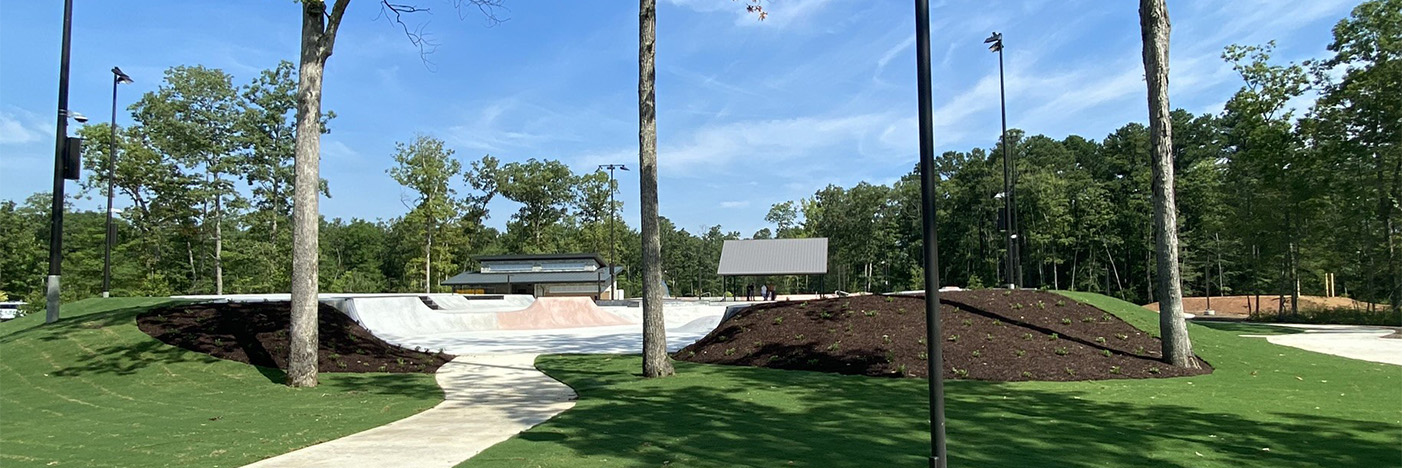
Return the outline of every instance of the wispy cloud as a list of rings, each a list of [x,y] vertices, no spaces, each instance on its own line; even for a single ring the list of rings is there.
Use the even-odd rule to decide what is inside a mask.
[[[54,130],[53,124],[42,122],[37,114],[10,105],[6,110],[0,112],[0,144],[9,145],[27,144],[41,141],[52,137]]]
[[[734,208],[740,208],[749,206],[752,203],[749,201],[724,201],[719,204],[720,207],[729,209]]]

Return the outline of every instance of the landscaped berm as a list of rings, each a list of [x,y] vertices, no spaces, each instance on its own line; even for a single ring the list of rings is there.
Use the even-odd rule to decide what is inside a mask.
[[[290,303],[286,301],[228,302],[181,304],[159,307],[136,316],[141,331],[167,344],[224,359],[286,370],[289,355]],[[334,308],[321,303],[318,313],[318,368],[320,372],[411,372],[434,373],[439,367],[453,359],[452,355],[400,348],[385,342]]]
[[[941,338],[944,378],[1004,381],[1042,380],[1049,381],[1174,377],[1211,373],[1211,365],[1200,360],[1200,369],[1171,367],[1160,361],[1161,340],[1100,309],[1062,295],[1042,291],[982,290],[942,293]],[[705,338],[675,354],[677,359],[705,363],[739,365],[889,377],[927,377],[925,299],[921,297],[867,295],[811,301],[758,304],[736,313]]]

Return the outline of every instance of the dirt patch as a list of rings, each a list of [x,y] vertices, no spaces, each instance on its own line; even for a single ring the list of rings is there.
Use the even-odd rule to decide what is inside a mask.
[[[1253,312],[1268,314],[1276,314],[1279,309],[1279,297],[1275,295],[1241,295],[1237,296],[1213,296],[1206,301],[1206,297],[1186,297],[1182,299],[1184,312],[1202,316],[1206,310],[1213,310],[1215,317],[1247,319]],[[1328,297],[1303,295],[1299,296],[1298,309],[1368,309],[1373,304],[1344,297]],[[1147,310],[1159,311],[1159,302],[1143,305]],[[1290,296],[1286,296],[1287,308],[1290,309]]]
[[[1159,361],[1161,341],[1101,310],[1060,295],[1036,291],[983,290],[943,293],[941,310],[943,373],[945,378],[1003,381],[1058,381],[1189,376],[1212,372],[1212,367],[1200,360],[1201,369],[1174,368]],[[925,299],[918,297],[858,296],[845,298],[760,304],[741,310],[700,341],[677,352],[675,359],[699,362],[891,377],[927,377]]]
[[[138,326],[143,332],[167,344],[225,359],[286,370],[289,350],[290,303],[285,301],[270,302],[243,302],[188,304],[159,308],[137,315]],[[442,365],[454,358],[450,355],[405,349],[384,342],[341,312],[321,303],[318,314],[318,329],[319,335],[318,372],[350,372],[433,373]]]

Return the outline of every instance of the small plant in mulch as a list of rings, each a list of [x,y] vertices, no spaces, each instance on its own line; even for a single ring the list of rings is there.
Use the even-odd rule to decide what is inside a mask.
[[[1069,367],[1070,368],[1065,368],[1065,372],[1070,376],[1076,376],[1076,371],[1073,369]]]
[[[971,356],[977,358],[981,356],[981,351],[977,349],[978,350],[974,350],[971,352]]]
[[[1024,340],[1032,340],[1033,336],[1031,333],[1024,333],[1021,338]]]
[[[1010,308],[1014,310],[1019,310],[1023,308],[1025,306],[1021,303],[1011,303]]]
[[[1033,378],[1033,374],[1031,372],[1027,371],[1023,371],[1022,373],[1021,371],[1021,377],[1028,379],[1032,379]]]
[[[1008,290],[1003,291],[1003,293],[1004,296],[1010,296],[1012,293],[1012,291]]]
[[[718,341],[725,341],[727,340],[727,336],[723,335],[718,335],[717,338]]]
[[[895,355],[891,351],[887,351],[886,353],[885,351],[884,357],[885,361],[890,364],[891,363],[895,360]]]
[[[897,372],[902,375],[907,375],[907,368],[906,364],[899,364],[897,367]]]
[[[1083,323],[1091,323],[1097,320],[1096,319],[1095,317],[1085,317],[1080,321]]]
[[[891,344],[892,340],[889,335],[885,334],[883,335],[882,336],[883,342],[886,344]]]
[[[924,361],[928,359],[929,357],[928,353],[924,351],[918,353],[918,357],[919,359]]]
[[[948,336],[947,341],[952,342],[957,342],[959,339],[959,335],[952,335]]]
[[[927,344],[926,338],[922,338],[918,339],[918,344],[923,346]]]
[[[1108,341],[1103,337],[1099,336],[1094,339],[1096,343],[1105,345]]]
[[[805,308],[808,306],[808,302],[806,301],[798,305],[799,308]]]
[[[753,342],[753,347],[758,348],[764,347],[763,346],[763,341],[758,340]]]
[[[1063,318],[1059,321],[1064,325],[1068,325],[1072,324],[1072,320],[1068,318]]]
[[[994,341],[995,337],[992,334],[988,333],[987,333],[985,337],[986,341]]]
[[[840,347],[841,341],[836,341],[830,345],[826,348],[829,351],[837,351]]]
[[[962,325],[966,327],[969,327],[973,325],[972,321],[968,319],[964,319],[963,321],[962,319]]]
[[[1146,351],[1144,346],[1137,346],[1135,350],[1135,353],[1139,355],[1145,355]]]
[[[846,310],[850,308],[851,301],[845,301],[842,305],[842,309]]]
[[[1022,349],[1016,349],[1015,352],[1015,356],[1018,357],[1022,357],[1026,355],[1026,351]]]
[[[1112,315],[1104,313],[1102,317],[1102,321],[1105,322],[1111,322],[1114,317]]]
[[[1151,374],[1159,374],[1161,370],[1157,367],[1151,367],[1147,369],[1147,372]]]
[[[800,341],[798,340],[803,340],[805,337],[805,335],[803,334],[796,334],[794,337],[795,340]]]
[[[1112,374],[1121,374],[1121,367],[1119,366],[1111,366],[1110,371],[1108,371]]]
[[[1002,321],[995,319],[997,320],[992,320],[992,325],[999,326],[1004,326],[1004,324]]]
[[[961,379],[968,378],[969,374],[968,370],[952,367],[952,371],[957,379]]]
[[[828,328],[827,331],[830,335],[831,334],[837,333],[837,329],[835,328]]]
[[[695,352],[697,351],[689,351],[688,354],[689,357],[695,357],[697,353]],[[772,358],[774,357],[773,355]]]
[[[1119,334],[1113,335],[1117,338],[1121,340],[1126,340],[1130,337],[1129,336],[1125,334],[1117,333]]]
[[[906,310],[904,307],[899,307],[896,312],[900,315],[903,314],[905,314]]]
[[[878,312],[874,310],[865,310],[862,312],[864,316],[871,317],[876,317],[878,314]]]
[[[1113,351],[1105,349],[1101,351],[1101,353],[1104,357],[1108,357],[1108,358],[1112,357],[1112,352]]]
[[[1046,305],[1041,299],[1034,304],[1041,310],[1045,310],[1046,309]]]
[[[773,322],[776,325],[781,325],[783,322],[783,317],[776,317]]]
[[[1059,335],[1055,332],[1050,334],[1048,339],[1051,341],[1054,341],[1059,339]]]
[[[1055,302],[1055,306],[1060,307],[1067,305],[1065,304],[1067,303],[1063,300],[1060,299]]]
[[[885,302],[886,302],[890,303],[894,301],[893,297],[889,296],[885,296],[884,298]]]
[[[736,351],[736,348],[732,347],[734,348],[729,348],[725,350],[724,355],[729,356],[734,355]]]
[[[1059,347],[1055,348],[1054,353],[1060,356],[1065,356],[1069,354],[1069,351],[1067,347]]]
[[[344,369],[348,367],[346,363],[341,361],[337,361],[336,364],[339,368]]]
[[[821,311],[820,313],[820,317],[826,319],[832,317],[832,313],[825,311]]]
[[[820,360],[817,358],[814,358],[807,360],[806,363],[811,366],[814,366],[819,364]]]

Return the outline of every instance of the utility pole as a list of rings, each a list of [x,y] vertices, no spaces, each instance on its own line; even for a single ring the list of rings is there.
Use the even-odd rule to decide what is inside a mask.
[[[64,208],[65,160],[67,145],[68,93],[71,35],[71,25],[73,0],[65,0],[63,23],[57,111],[55,158],[55,168],[52,195],[48,274],[46,284],[46,323],[53,323],[59,319],[61,263],[62,259],[62,232]]]
[[[597,170],[609,169],[610,178],[610,213],[611,255],[609,265],[609,272],[611,276],[611,293],[610,300],[614,300],[618,283],[615,277],[615,272],[617,261],[617,244],[615,236],[615,225],[617,218],[615,198],[615,193],[617,189],[614,172],[617,169],[625,171],[630,170],[623,164],[607,164],[598,166]]]
[[[983,42],[990,44],[989,50],[998,53],[999,61],[1001,112],[1001,140],[1003,152],[1004,196],[1006,218],[1006,266],[1007,286],[1012,289],[1022,287],[1022,274],[1019,256],[1019,245],[1017,215],[1017,206],[1015,194],[1015,168],[1010,157],[1010,145],[1008,139],[1005,94],[1002,33],[995,32]]]
[[[943,362],[940,343],[940,311],[937,245],[937,235],[935,225],[935,181],[930,50],[930,25],[928,0],[916,0],[915,5],[920,157],[919,168],[921,182],[924,284],[925,290],[926,335],[929,411],[930,453],[929,468],[947,468],[945,428],[943,373]]]
[[[117,67],[112,67],[113,76],[112,111],[110,125],[109,157],[107,164],[107,193],[106,232],[102,289],[102,297],[109,297],[110,293],[111,261],[111,253],[115,239],[115,231],[113,223],[113,205],[115,178],[116,134],[117,93],[119,84],[126,83],[133,83],[132,79]]]

